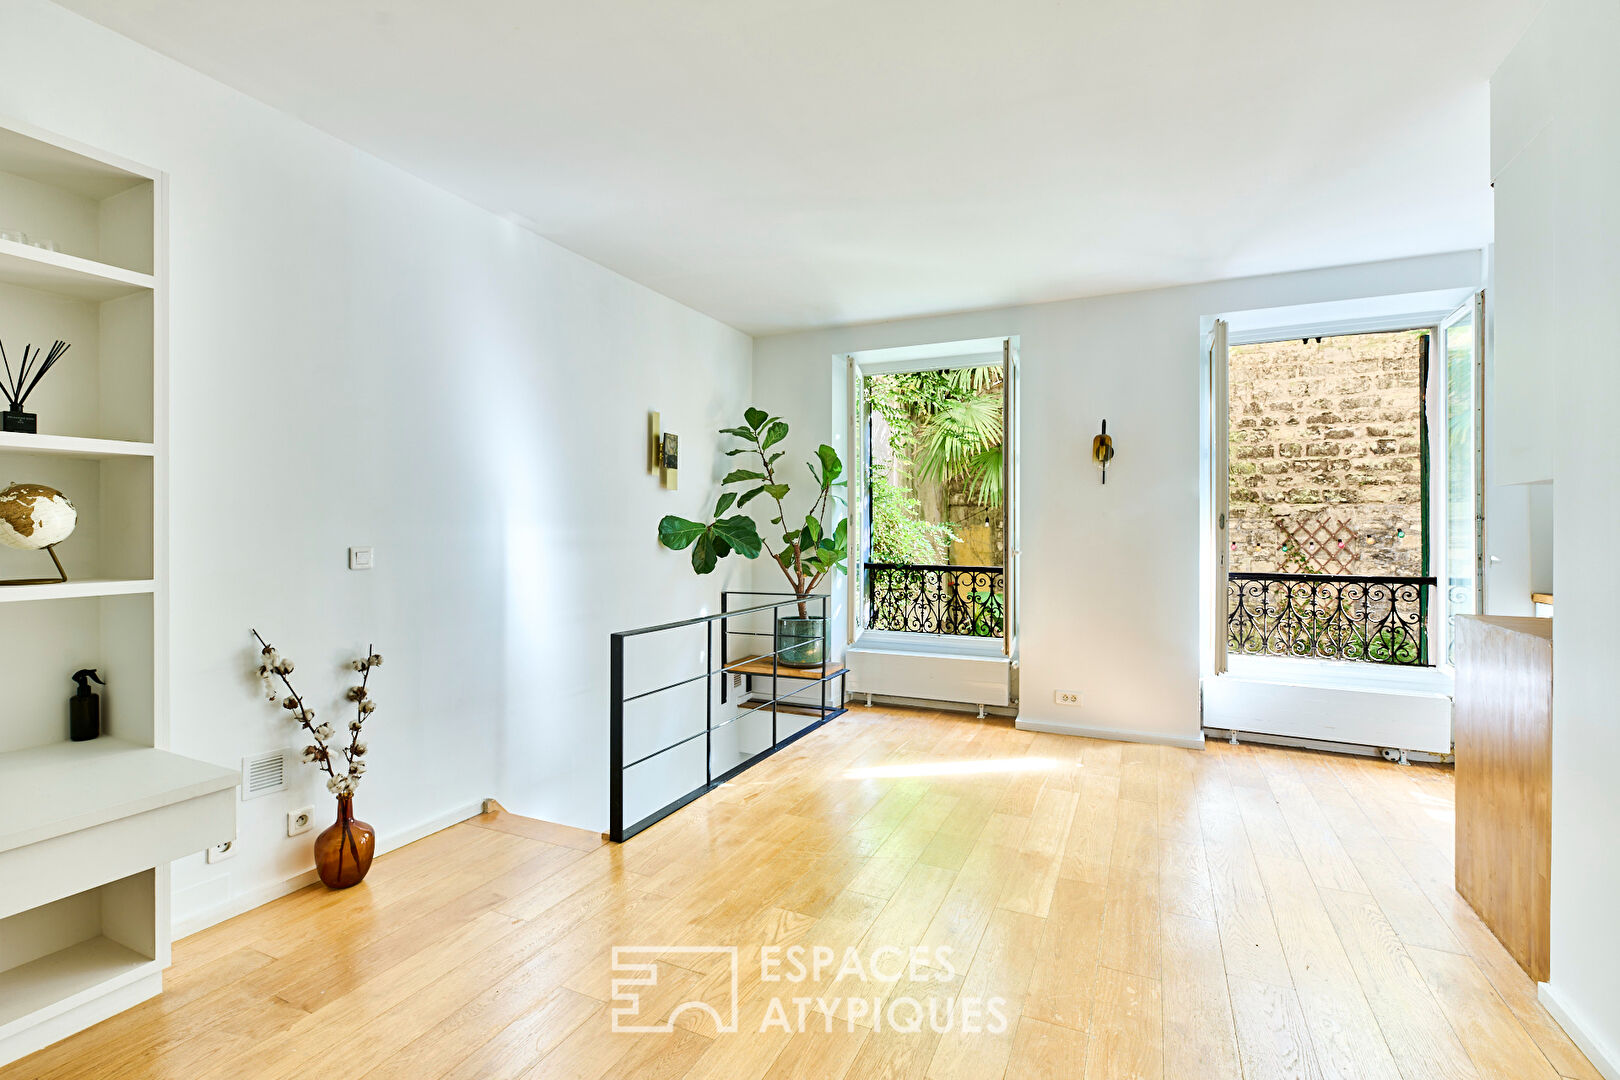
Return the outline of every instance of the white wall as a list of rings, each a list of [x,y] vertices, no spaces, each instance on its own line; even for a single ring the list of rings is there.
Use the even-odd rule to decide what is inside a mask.
[[[298,661],[298,681],[319,707],[336,712],[342,661],[373,641],[387,659],[377,676],[372,765],[356,807],[387,839],[472,810],[492,794],[517,811],[588,828],[606,827],[608,631],[713,610],[723,577],[695,578],[682,555],[655,546],[655,522],[667,511],[697,516],[713,495],[714,430],[740,413],[750,384],[750,339],[42,0],[0,1],[0,113],[170,173],[173,749],[233,767],[242,755],[293,741],[277,710],[254,696],[248,628],[255,625]],[[324,820],[332,804],[310,771],[292,792],[241,804],[239,855],[213,867],[196,858],[177,865],[175,919],[184,924],[257,895],[310,866],[309,837],[285,838],[284,811],[311,802]],[[662,493],[644,470],[646,409],[683,437],[682,491]],[[346,546],[375,544],[376,570],[347,572]]]
[[[1614,572],[1614,539],[1620,535],[1620,456],[1615,440],[1620,374],[1610,328],[1620,288],[1620,73],[1612,58],[1620,42],[1620,7],[1611,0],[1554,0],[1493,82],[1493,107],[1505,118],[1526,118],[1522,124],[1493,124],[1493,163],[1515,182],[1497,187],[1498,220],[1543,222],[1552,234],[1531,255],[1544,261],[1535,283],[1508,275],[1509,250],[1498,248],[1502,292],[1499,337],[1536,345],[1500,362],[1519,364],[1518,381],[1552,383],[1555,421],[1535,430],[1550,446],[1554,487],[1554,719],[1550,982],[1543,987],[1543,1000],[1609,1078],[1620,1078],[1620,922],[1614,917],[1620,889],[1620,854],[1612,836],[1620,813],[1620,709],[1614,691],[1620,652],[1620,579]],[[1511,280],[1524,280],[1534,295],[1508,300]]]
[[[844,377],[839,356],[848,351],[1015,334],[1022,340],[1022,451],[1021,721],[1185,742],[1199,732],[1200,386],[1200,317],[1217,313],[1479,285],[1482,255],[1470,252],[1048,304],[760,338],[755,341],[754,386],[758,405],[785,414],[793,427],[785,461],[801,461],[824,439],[844,451]],[[1090,441],[1105,417],[1118,452],[1104,487],[1089,459]],[[1079,690],[1082,708],[1056,707],[1052,695],[1057,690]],[[757,587],[776,587],[770,566],[755,570]],[[841,610],[833,627],[841,645],[846,620]]]

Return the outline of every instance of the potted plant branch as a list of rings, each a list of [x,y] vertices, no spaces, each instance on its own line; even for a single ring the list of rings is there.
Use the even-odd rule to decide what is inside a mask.
[[[760,409],[749,407],[742,426],[722,429],[721,434],[734,436],[744,444],[727,452],[727,456],[758,460],[758,467],[735,468],[723,479],[722,486],[744,489],[723,491],[707,524],[668,514],[659,523],[659,541],[673,551],[693,547],[692,566],[699,575],[712,572],[720,559],[734,553],[753,560],[763,550],[780,568],[799,603],[797,616],[777,619],[779,659],[785,666],[812,667],[824,662],[825,619],[810,616],[807,601],[817,587],[833,570],[844,570],[848,555],[848,520],[841,512],[842,462],[833,447],[823,444],[818,448],[816,460],[806,464],[817,487],[802,523],[788,515],[783,502],[790,496],[790,485],[780,480],[774,467],[785,451],[772,451],[789,433],[788,423]],[[779,549],[760,537],[753,518],[744,513],[723,517],[730,509],[741,510],[761,495],[773,501],[777,512],[770,523],[782,529]]]

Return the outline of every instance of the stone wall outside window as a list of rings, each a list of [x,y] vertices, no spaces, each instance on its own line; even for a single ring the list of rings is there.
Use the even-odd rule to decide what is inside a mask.
[[[1352,536],[1341,555],[1355,555],[1350,574],[1413,576],[1421,573],[1423,543],[1421,519],[1420,331],[1403,331],[1232,347],[1229,360],[1230,440],[1229,537],[1233,545],[1229,566],[1235,571],[1290,572],[1317,569],[1323,552],[1304,548],[1288,538],[1296,526],[1307,521],[1345,522]]]

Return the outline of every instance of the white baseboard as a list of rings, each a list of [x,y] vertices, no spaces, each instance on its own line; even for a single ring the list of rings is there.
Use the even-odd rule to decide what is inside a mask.
[[[187,916],[173,920],[171,927],[173,939],[177,940],[244,913],[271,901],[297,891],[317,881],[316,871],[312,868],[292,877],[268,883],[231,896],[227,900]]]
[[[1383,748],[1361,744],[1334,742],[1320,739],[1300,738],[1238,729],[1239,742],[1246,743],[1308,749],[1339,754],[1384,759]],[[1453,755],[1438,755],[1415,750],[1408,752],[1408,761],[1420,763],[1449,764],[1454,760]],[[1232,730],[1228,728],[1210,727],[1205,730],[1206,740],[1227,741]]]
[[[869,694],[851,689],[846,696],[846,704],[865,705],[869,699],[874,706],[892,706],[974,714],[979,710],[981,706],[971,703],[878,694]],[[1016,718],[1018,711],[1017,705],[1001,706],[985,705],[983,709],[987,716],[1003,718]]]
[[[1538,983],[1538,999],[1597,1070],[1608,1080],[1620,1080],[1620,1059],[1611,1048],[1598,1041],[1591,1033],[1588,1025],[1581,1022],[1573,1011],[1549,983]]]
[[[1201,730],[1192,735],[1178,735],[1130,730],[1100,728],[1021,718],[1016,721],[1016,728],[1023,730],[1109,740],[1174,746],[1200,750],[1204,748],[1204,736]]]
[[[319,879],[312,868],[299,874],[234,895],[227,901],[172,922],[172,935],[176,940],[212,926],[312,884]],[[380,855],[404,846],[483,812],[483,800],[451,810],[406,828],[378,834],[375,854]]]

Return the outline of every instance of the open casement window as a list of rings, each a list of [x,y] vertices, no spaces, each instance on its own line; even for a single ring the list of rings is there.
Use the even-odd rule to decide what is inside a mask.
[[[867,625],[865,561],[870,544],[871,507],[868,492],[868,477],[870,465],[870,428],[865,390],[865,374],[855,357],[846,355],[850,427],[848,444],[847,497],[849,569],[848,640],[854,642]]]
[[[1446,753],[1452,743],[1449,659],[1453,616],[1480,610],[1481,432],[1481,296],[1460,289],[1233,313],[1209,323],[1202,342],[1207,371],[1208,491],[1204,568],[1212,580],[1200,609],[1213,609],[1204,646],[1215,675],[1203,682],[1204,727],[1342,744]]]
[[[1213,585],[1211,631],[1211,652],[1214,675],[1227,671],[1228,634],[1228,576],[1230,545],[1228,523],[1228,511],[1230,480],[1229,461],[1228,326],[1224,320],[1217,319],[1207,340],[1206,353],[1208,359],[1211,445],[1209,478],[1212,510]]]
[[[1438,572],[1440,588],[1440,663],[1451,664],[1454,619],[1459,614],[1476,614],[1482,609],[1484,496],[1483,491],[1483,294],[1478,292],[1443,321],[1439,332],[1438,375],[1441,381],[1441,437],[1431,440],[1441,452],[1434,501],[1444,510],[1433,517],[1439,519]]]
[[[1003,506],[1005,538],[1005,573],[1003,651],[1007,657],[1017,657],[1018,571],[1020,541],[1018,523],[1019,505],[1017,457],[1019,441],[1018,410],[1018,346],[1010,337],[1003,342]]]
[[[1017,443],[1017,340],[1000,337],[866,351],[848,355],[850,571],[849,628],[852,643],[864,635],[868,646],[913,647],[937,654],[1016,655]]]

